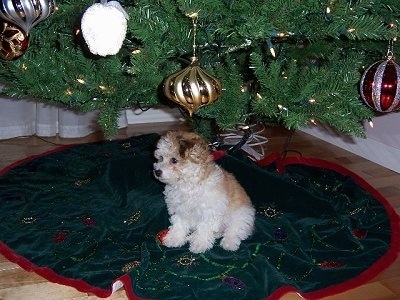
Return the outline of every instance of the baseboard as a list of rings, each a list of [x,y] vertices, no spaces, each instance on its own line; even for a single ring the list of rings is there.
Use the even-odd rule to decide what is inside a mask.
[[[370,138],[361,138],[344,136],[338,134],[332,130],[318,126],[311,126],[306,128],[302,128],[300,131],[307,133],[311,135],[362,157],[394,171],[400,174],[400,149],[391,146]]]
[[[179,110],[175,108],[163,107],[156,108],[151,108],[147,110],[142,110],[138,109],[132,110],[127,110],[127,118],[128,124],[156,123],[160,122],[164,122],[183,121],[184,119],[181,114]]]

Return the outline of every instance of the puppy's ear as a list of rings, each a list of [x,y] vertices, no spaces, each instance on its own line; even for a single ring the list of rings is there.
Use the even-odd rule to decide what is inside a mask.
[[[191,159],[196,162],[205,162],[209,160],[210,154],[208,146],[202,139],[199,143],[195,143],[195,144],[190,150],[189,154]]]
[[[198,136],[195,136],[189,139],[182,139],[180,142],[180,155],[183,157],[187,157],[194,162],[207,161],[209,154],[209,150],[208,145],[202,138]]]
[[[188,153],[190,153],[192,148],[194,147],[196,142],[195,141],[194,139],[189,139],[181,138],[179,141],[179,152],[180,156],[184,158],[187,154]]]

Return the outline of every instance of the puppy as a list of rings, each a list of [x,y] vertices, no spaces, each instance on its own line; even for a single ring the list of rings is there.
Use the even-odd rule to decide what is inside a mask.
[[[157,160],[154,164],[154,175],[157,179],[165,184],[164,194],[167,208],[170,218],[170,225],[167,233],[162,240],[163,245],[170,247],[180,247],[189,242],[189,250],[194,253],[202,253],[212,248],[216,239],[222,238],[220,244],[224,250],[234,251],[238,249],[242,241],[250,236],[253,232],[255,217],[255,211],[250,199],[243,188],[231,174],[224,170],[214,162],[207,143],[198,134],[187,132],[170,131],[159,139],[154,155]]]

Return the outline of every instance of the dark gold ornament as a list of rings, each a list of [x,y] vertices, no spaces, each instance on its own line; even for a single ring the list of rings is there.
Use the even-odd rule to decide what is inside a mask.
[[[21,57],[26,51],[29,45],[29,36],[17,25],[7,21],[0,19],[0,58],[7,60],[12,60]]]
[[[199,65],[198,58],[194,56],[192,57],[190,65],[186,68],[171,75],[164,81],[164,93],[167,98],[184,107],[189,112],[190,116],[199,108],[214,102],[221,96],[221,84],[218,79],[206,73]]]

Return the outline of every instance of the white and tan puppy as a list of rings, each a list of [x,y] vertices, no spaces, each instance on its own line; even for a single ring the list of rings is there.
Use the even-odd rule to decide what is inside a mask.
[[[154,154],[157,161],[154,165],[154,174],[157,179],[166,184],[164,193],[171,224],[167,233],[161,241],[166,247],[179,247],[189,242],[190,246],[189,250],[194,253],[201,253],[212,248],[216,239],[221,238],[220,244],[223,249],[233,251],[238,249],[242,241],[250,236],[253,232],[255,217],[255,210],[246,192],[233,176],[215,163],[205,140],[196,134],[188,132],[170,131],[161,137],[157,144],[157,148]]]

